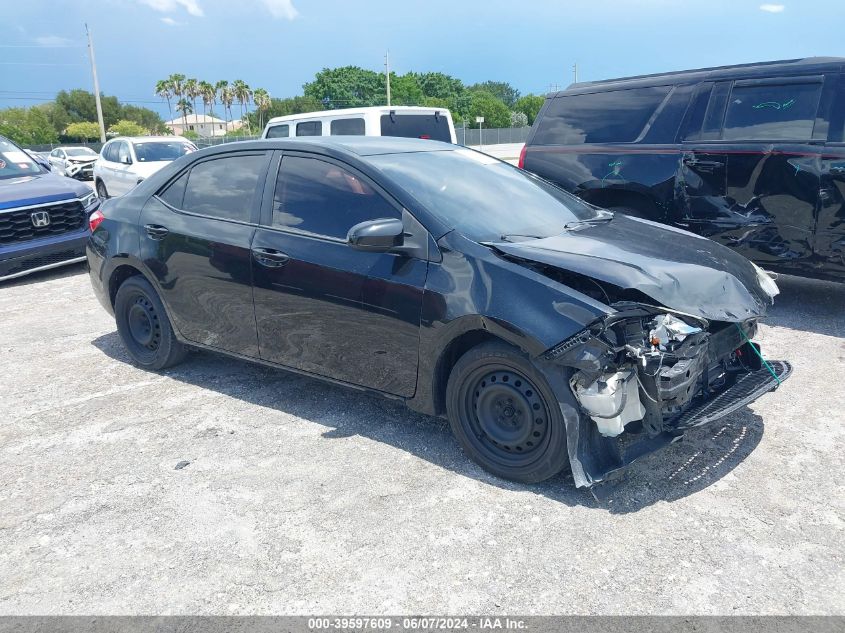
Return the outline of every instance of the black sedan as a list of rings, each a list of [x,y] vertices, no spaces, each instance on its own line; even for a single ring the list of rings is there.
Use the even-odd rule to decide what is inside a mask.
[[[156,371],[181,362],[190,348],[206,349],[314,376],[403,400],[414,410],[447,417],[465,453],[495,475],[522,482],[539,482],[570,466],[577,486],[586,486],[615,477],[632,460],[678,440],[687,429],[727,415],[778,386],[791,373],[788,362],[766,360],[751,339],[778,287],[764,272],[731,250],[689,233],[596,209],[538,178],[476,151],[432,141],[388,138],[340,137],[258,141],[225,145],[184,156],[92,215],[88,257],[94,290],[104,307],[115,315],[118,332],[135,364]]]

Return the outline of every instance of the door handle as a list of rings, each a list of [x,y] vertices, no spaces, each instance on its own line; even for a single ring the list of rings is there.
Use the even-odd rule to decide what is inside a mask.
[[[694,158],[684,158],[683,162],[686,166],[699,168],[705,170],[713,170],[724,166],[724,162],[712,160],[705,160]]]
[[[255,260],[259,264],[269,268],[275,268],[283,266],[289,261],[290,257],[286,254],[274,249],[264,248],[253,248],[252,253]]]
[[[160,225],[150,224],[146,224],[144,228],[149,237],[155,240],[162,240],[168,235],[169,231],[166,227]]]

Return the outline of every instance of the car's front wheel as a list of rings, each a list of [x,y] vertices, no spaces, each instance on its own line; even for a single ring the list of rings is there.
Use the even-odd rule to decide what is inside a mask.
[[[96,182],[96,189],[98,197],[102,199],[106,199],[109,197],[107,189],[103,181],[98,179]]]
[[[174,332],[161,301],[151,284],[141,276],[133,276],[124,281],[117,291],[114,308],[118,332],[124,345],[135,364],[145,369],[160,370],[177,364],[186,358],[187,350],[176,338]]]
[[[524,483],[537,483],[558,474],[568,462],[564,421],[554,396],[545,378],[519,350],[503,343],[493,342],[475,347],[462,356],[452,369],[447,386],[447,411],[452,430],[467,455],[487,470],[500,477]]]

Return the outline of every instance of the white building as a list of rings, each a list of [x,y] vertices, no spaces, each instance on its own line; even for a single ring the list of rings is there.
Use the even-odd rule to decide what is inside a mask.
[[[180,116],[164,123],[172,131],[174,135],[180,136],[188,132],[194,132],[199,136],[205,138],[223,136],[227,131],[230,132],[240,129],[244,123],[239,120],[235,120],[227,122],[212,116],[200,114],[188,114],[184,118]]]

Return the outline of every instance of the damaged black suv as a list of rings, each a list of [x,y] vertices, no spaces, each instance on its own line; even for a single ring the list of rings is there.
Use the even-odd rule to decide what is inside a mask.
[[[728,414],[776,387],[791,371],[787,362],[765,361],[751,339],[778,287],[764,272],[731,250],[687,232],[600,210],[525,172],[467,148],[416,139],[340,137],[257,141],[225,145],[184,156],[94,214],[87,252],[94,290],[104,307],[115,315],[118,332],[132,360],[142,367],[157,371],[183,360],[190,348],[208,349],[384,394],[427,414],[446,415],[465,453],[494,474],[521,482],[539,482],[570,466],[578,487],[610,479],[635,459],[680,438],[685,430]]]

